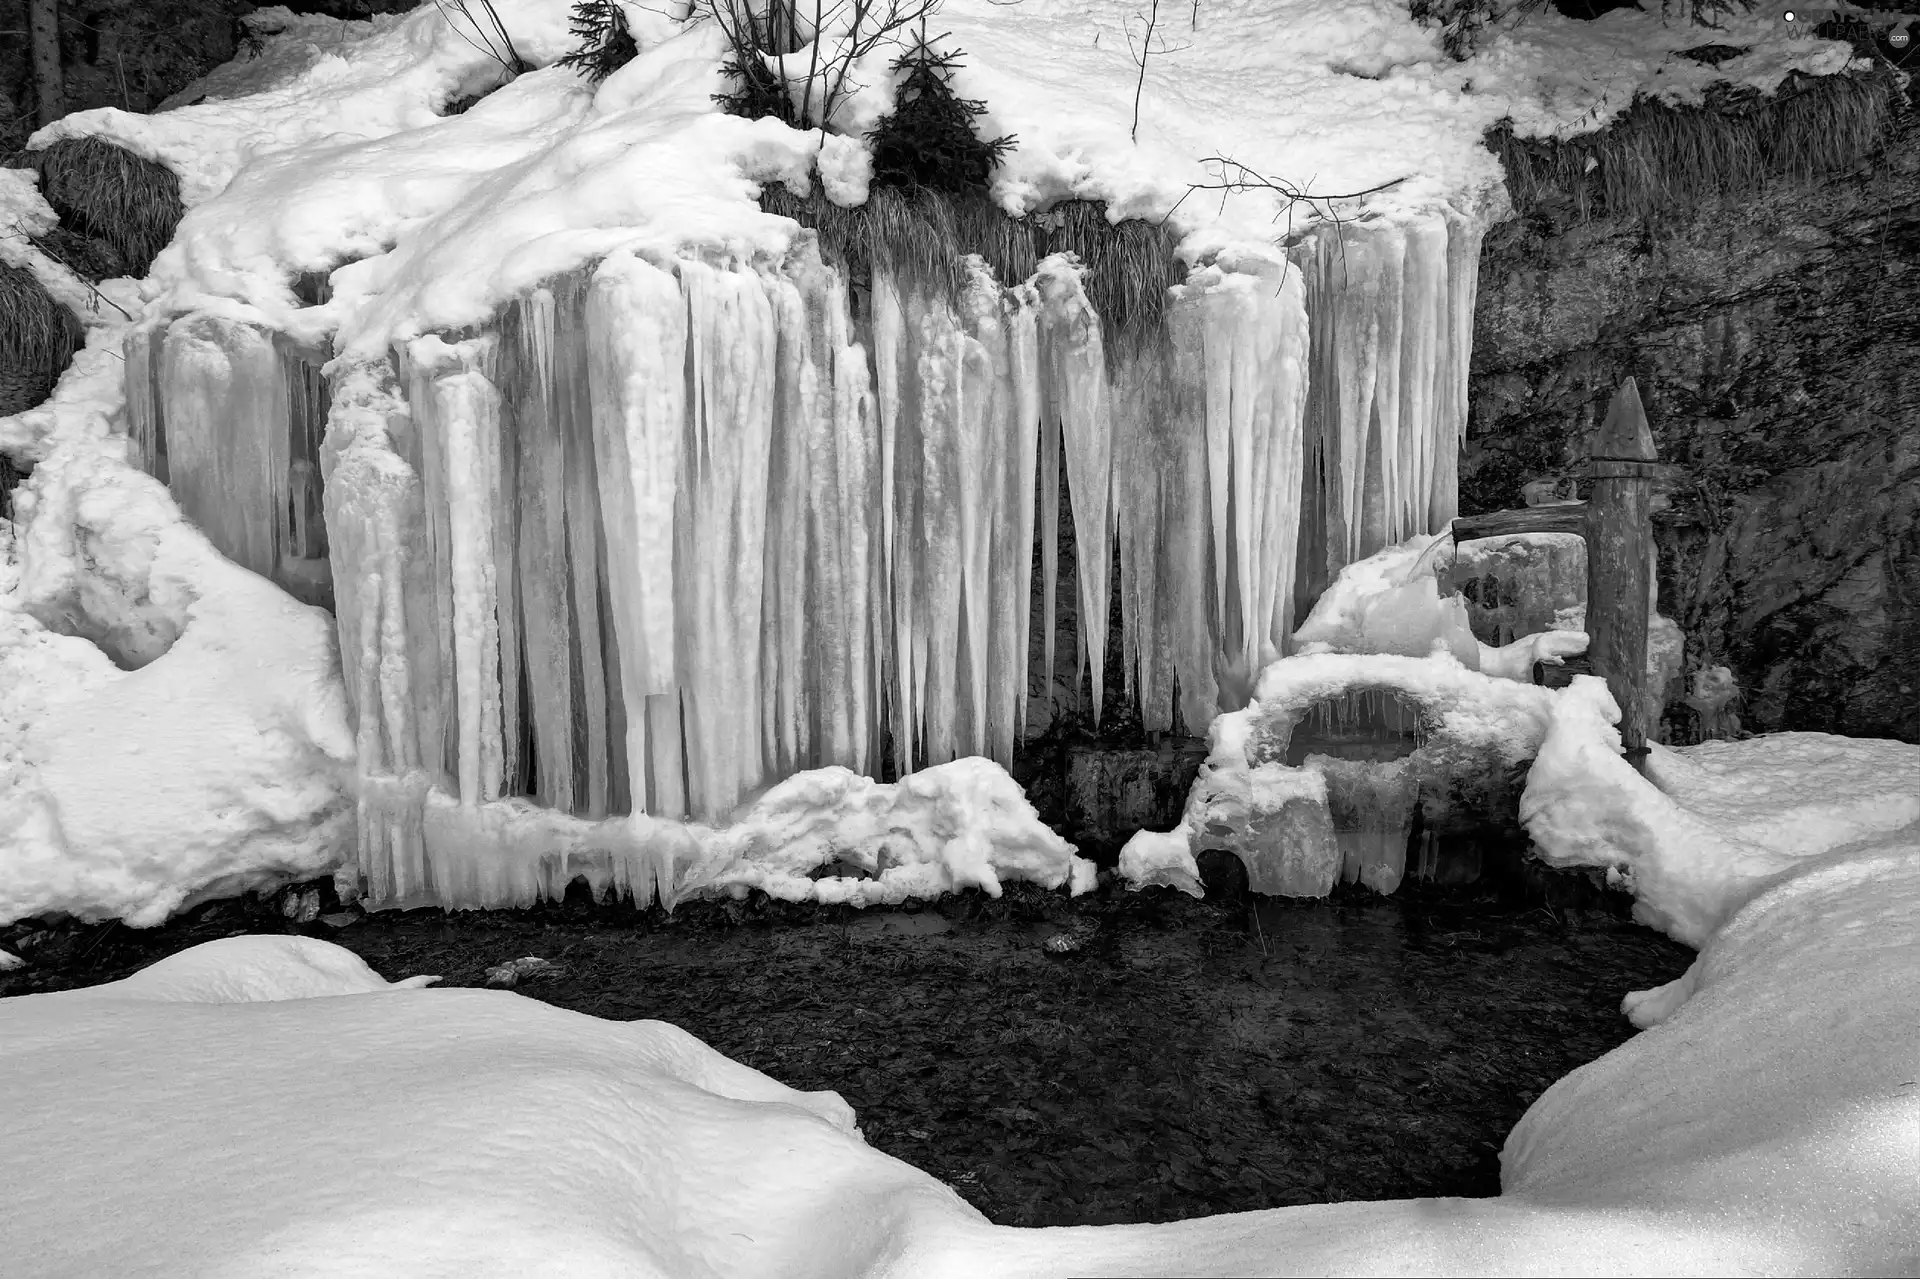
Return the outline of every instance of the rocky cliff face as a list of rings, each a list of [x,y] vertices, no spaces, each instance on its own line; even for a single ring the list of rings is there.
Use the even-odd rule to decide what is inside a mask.
[[[1461,475],[1463,512],[1519,506],[1524,482],[1573,474],[1586,453],[1586,436],[1621,378],[1636,377],[1664,461],[1677,466],[1669,508],[1656,516],[1662,608],[1688,632],[1687,668],[1725,663],[1742,685],[1746,726],[1920,739],[1920,127],[1907,115],[1859,170],[1820,184],[1777,184],[1744,198],[1713,202],[1651,223],[1601,220],[1573,226],[1541,213],[1497,227],[1483,249],[1472,374],[1472,415]]]

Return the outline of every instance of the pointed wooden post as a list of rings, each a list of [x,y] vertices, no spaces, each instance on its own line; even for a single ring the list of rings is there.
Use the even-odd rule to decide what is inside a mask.
[[[1591,443],[1591,488],[1586,513],[1588,655],[1594,672],[1605,678],[1622,715],[1620,730],[1627,759],[1643,769],[1649,725],[1645,721],[1652,534],[1650,521],[1652,486],[1658,458],[1635,381],[1628,377],[1613,398],[1606,419]]]

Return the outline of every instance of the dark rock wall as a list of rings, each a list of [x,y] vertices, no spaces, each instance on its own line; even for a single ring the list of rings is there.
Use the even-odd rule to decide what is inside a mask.
[[[1748,728],[1817,730],[1920,741],[1920,131],[1908,117],[1867,165],[1829,184],[1772,187],[1748,198],[1707,204],[1657,225],[1602,221],[1560,228],[1541,218],[1508,222],[1489,235],[1482,256],[1472,375],[1472,411],[1461,476],[1464,513],[1522,505],[1523,482],[1572,472],[1586,451],[1585,435],[1622,377],[1636,377],[1663,461],[1679,466],[1668,509],[1656,515],[1662,609],[1688,632],[1687,666],[1727,664],[1741,685]]]

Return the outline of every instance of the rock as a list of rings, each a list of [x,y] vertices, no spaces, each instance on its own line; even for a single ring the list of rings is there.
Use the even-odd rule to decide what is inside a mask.
[[[361,916],[355,913],[347,912],[336,912],[319,916],[319,922],[335,929],[342,929],[359,922]]]
[[[1098,934],[1098,923],[1089,919],[1077,920],[1067,928],[1052,934],[1042,941],[1042,948],[1050,954],[1063,955],[1079,951]]]
[[[524,980],[557,976],[560,970],[559,966],[543,958],[528,956],[486,969],[486,985],[491,988],[512,988]]]
[[[1781,184],[1727,201],[1705,199],[1657,228],[1606,219],[1554,233],[1536,221],[1511,221],[1490,232],[1482,255],[1471,378],[1471,419],[1461,465],[1461,508],[1468,513],[1521,506],[1529,480],[1578,473],[1591,420],[1624,376],[1637,378],[1662,460],[1682,470],[1669,510],[1655,515],[1663,609],[1687,635],[1687,670],[1724,665],[1734,676],[1747,728],[1813,730],[1920,741],[1920,380],[1920,317],[1910,285],[1887,270],[1920,257],[1920,132],[1888,136],[1885,162],[1818,184]]]
[[[1068,751],[1066,771],[1066,826],[1072,840],[1082,847],[1119,846],[1139,830],[1166,830],[1179,820],[1188,792],[1206,754],[1206,742],[1192,739],[1170,739],[1158,748],[1128,749],[1075,746]]]
[[[281,895],[280,906],[282,915],[290,921],[302,925],[312,923],[321,915],[321,896],[317,888],[288,887]]]
[[[0,949],[0,972],[12,971],[23,967],[27,964],[24,959],[8,950]]]

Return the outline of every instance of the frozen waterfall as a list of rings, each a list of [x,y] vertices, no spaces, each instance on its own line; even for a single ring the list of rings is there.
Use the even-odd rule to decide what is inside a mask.
[[[361,862],[372,901],[500,905],[560,891],[572,873],[670,902],[693,849],[681,818],[714,824],[785,776],[827,764],[896,775],[972,754],[1010,764],[1064,637],[1094,721],[1110,684],[1124,687],[1150,731],[1201,731],[1216,713],[1243,705],[1261,668],[1283,653],[1302,605],[1349,560],[1452,517],[1479,229],[1451,216],[1324,226],[1254,270],[1198,269],[1170,296],[1164,333],[1109,350],[1078,259],[1057,254],[1025,281],[996,281],[979,257],[937,277],[876,267],[857,285],[822,261],[809,232],[777,263],[613,256],[517,299],[483,329],[407,341],[384,367],[344,370],[330,388],[316,373],[322,357],[258,326],[202,312],[139,328],[127,345],[129,429],[137,455],[235,561],[289,584],[329,553],[346,680],[361,739]],[[1055,637],[1063,566],[1072,577],[1075,634]],[[1109,653],[1107,620],[1117,586],[1121,646]],[[1058,555],[1063,520],[1072,526],[1072,559]]]

